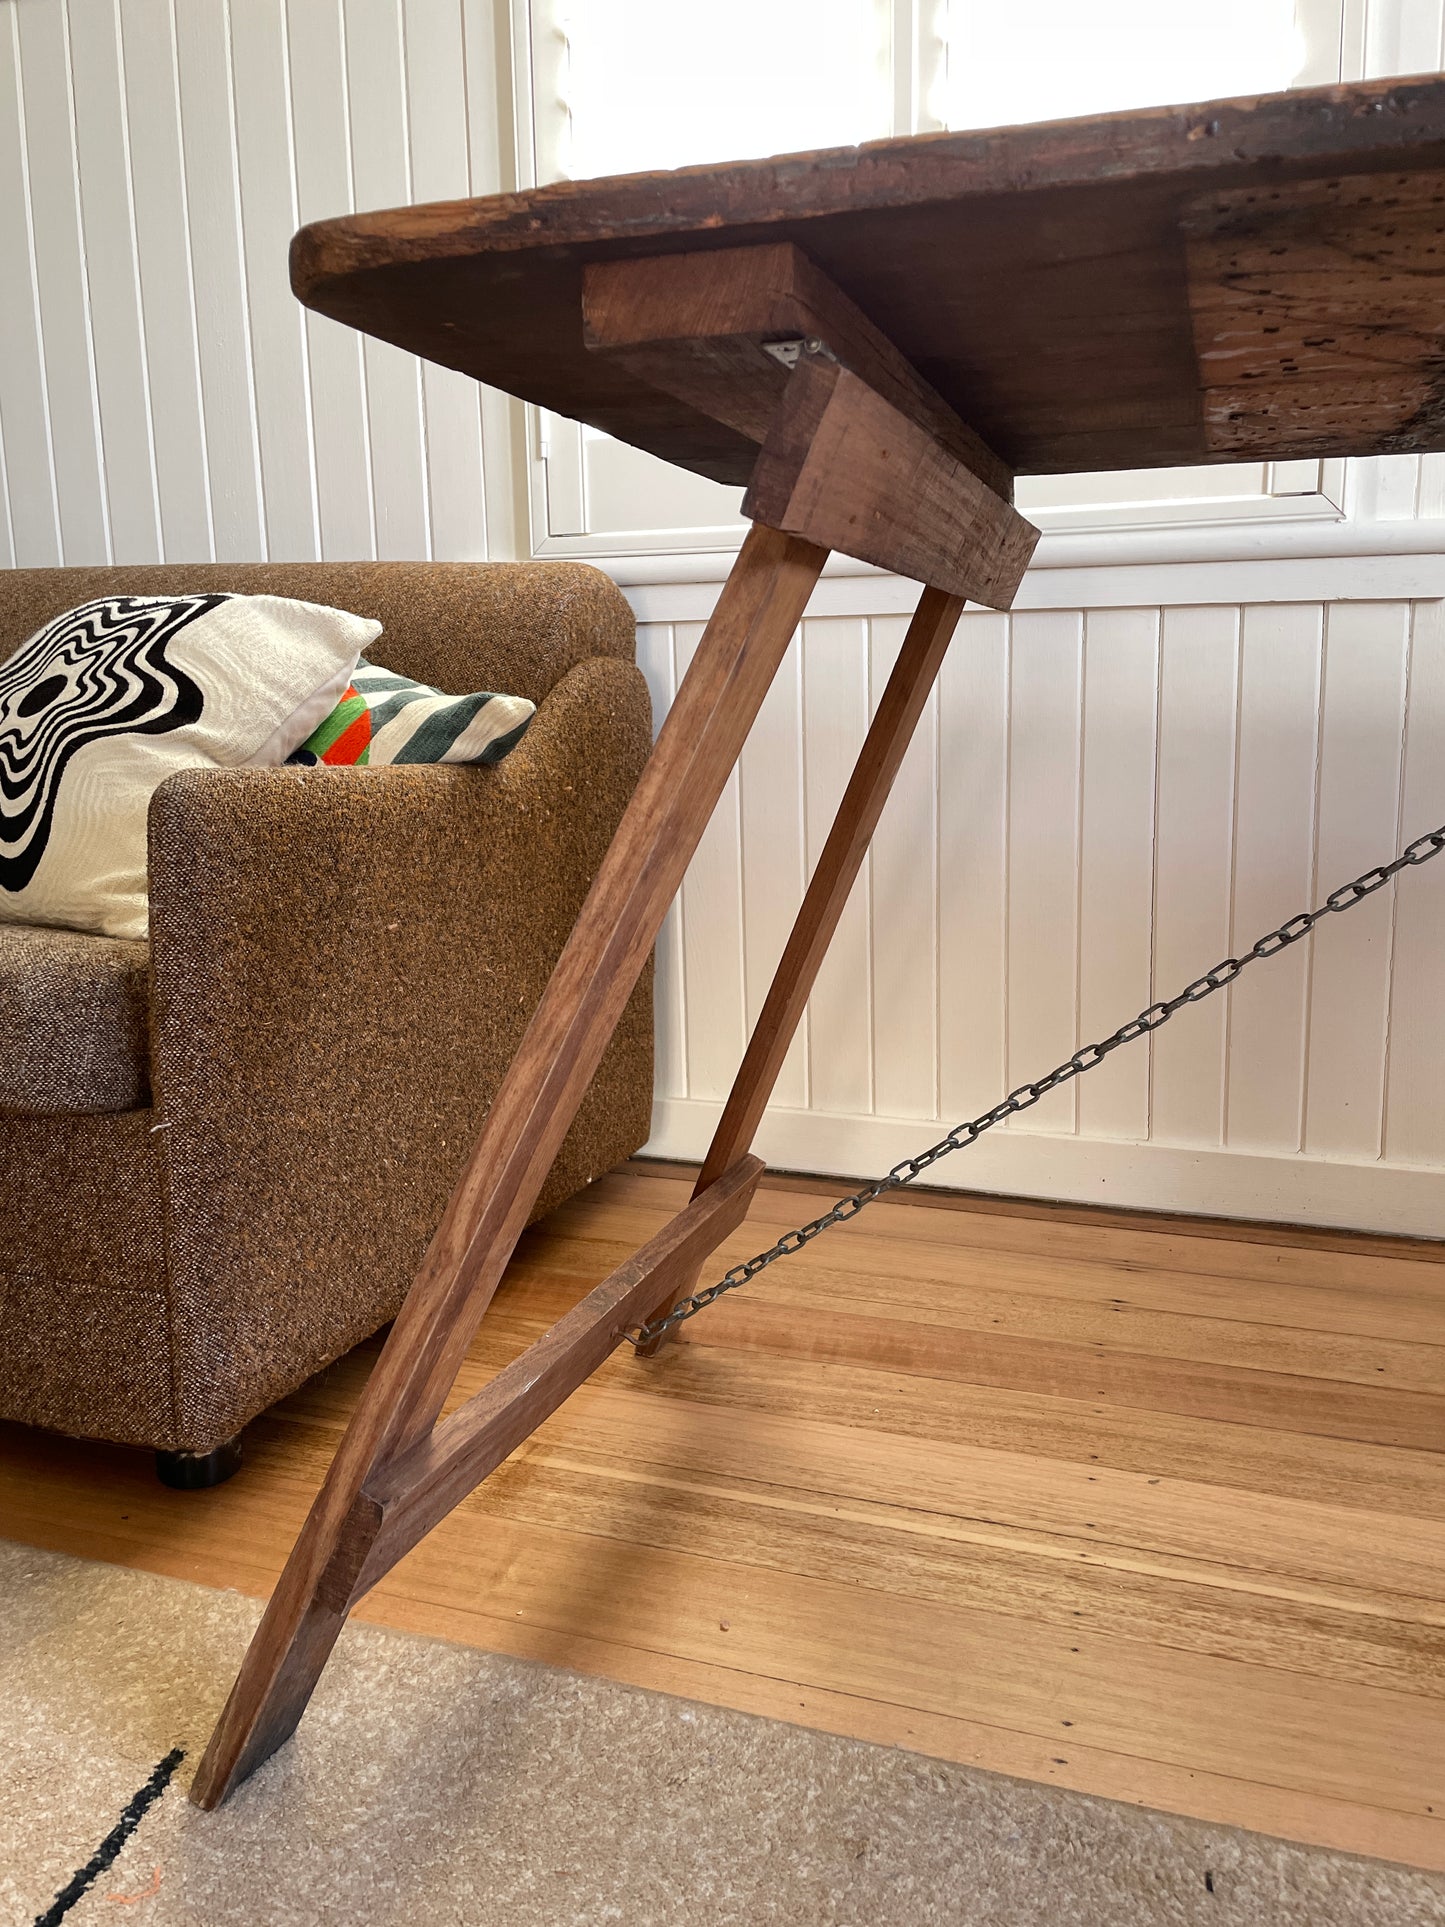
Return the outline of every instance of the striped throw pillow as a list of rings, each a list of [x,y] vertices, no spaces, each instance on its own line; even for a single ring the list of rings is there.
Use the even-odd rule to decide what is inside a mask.
[[[454,697],[361,659],[338,705],[288,759],[295,764],[345,766],[414,763],[496,763],[517,743],[531,721],[535,706],[527,699],[488,692]]]

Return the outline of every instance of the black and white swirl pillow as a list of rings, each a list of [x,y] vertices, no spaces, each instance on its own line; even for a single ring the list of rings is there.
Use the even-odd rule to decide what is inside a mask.
[[[31,883],[46,851],[63,777],[71,758],[87,744],[122,734],[160,734],[196,722],[203,713],[205,697],[199,684],[168,657],[168,646],[181,629],[228,598],[220,595],[200,595],[168,601],[120,596],[98,598],[69,610],[38,632],[12,659],[0,665],[0,887],[15,894]]]
[[[206,593],[170,596],[102,595],[57,615],[0,664],[0,920],[58,924],[130,937],[146,934],[146,819],[151,793],[171,774],[182,768],[283,763],[345,686],[362,649],[380,633],[380,624],[345,612],[283,598]]]

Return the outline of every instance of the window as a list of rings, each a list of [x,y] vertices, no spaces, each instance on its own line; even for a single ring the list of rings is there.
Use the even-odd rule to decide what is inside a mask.
[[[552,115],[538,115],[539,163],[556,177],[579,178],[674,167],[877,139],[891,132],[890,14],[882,0],[689,0],[543,0],[536,13],[538,68],[556,87]]]
[[[520,92],[531,105],[530,161],[536,181],[667,167],[846,143],[934,128],[982,126],[1277,89],[1357,76],[1365,70],[1365,0],[1026,0],[640,0],[513,0],[525,13],[518,36]],[[539,553],[624,554],[732,549],[738,538],[740,493],[686,474],[588,428],[532,410],[531,483],[534,548]],[[1208,525],[1340,520],[1346,509],[1346,463],[1292,462],[1019,480],[1019,506],[1047,531],[1081,533]],[[1400,0],[1370,0],[1376,12]]]
[[[948,5],[938,97],[942,124],[952,128],[985,127],[1280,90],[1295,84],[1310,61],[1310,28],[1321,49],[1339,42],[1338,8],[1297,7],[1294,0],[1126,0],[1009,0],[1009,4],[953,0]],[[1326,61],[1327,78],[1338,78],[1338,63]]]
[[[887,0],[687,0],[532,0],[528,41],[532,74],[533,148],[537,181],[663,168],[883,138],[895,128],[892,75],[893,11]],[[538,412],[533,436],[532,499],[534,546],[539,552],[655,551],[674,547],[728,550],[738,541],[740,493],[686,473],[586,427]]]

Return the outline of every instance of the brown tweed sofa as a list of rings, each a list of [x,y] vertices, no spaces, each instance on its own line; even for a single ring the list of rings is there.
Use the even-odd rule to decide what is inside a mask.
[[[186,772],[162,785],[150,812],[150,944],[0,924],[0,1418],[157,1449],[172,1482],[200,1483],[234,1466],[233,1437],[249,1419],[393,1316],[638,775],[650,742],[650,701],[635,663],[633,618],[618,590],[596,571],[572,565],[307,564],[0,571],[0,661],[51,615],[96,593],[227,588],[328,602],[383,621],[371,659],[447,689],[519,692],[540,705],[526,737],[498,767]],[[649,1133],[652,1073],[651,985],[644,977],[538,1202],[537,1216],[636,1149]]]

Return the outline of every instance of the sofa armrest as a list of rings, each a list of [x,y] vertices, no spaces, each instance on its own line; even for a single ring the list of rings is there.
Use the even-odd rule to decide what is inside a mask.
[[[521,743],[495,768],[419,766],[182,772],[158,789],[151,805],[152,1078],[169,1222],[179,1352],[192,1354],[184,1376],[235,1375],[242,1419],[393,1316],[584,897],[650,748],[650,702],[634,664],[599,656],[574,665],[542,704]],[[563,1154],[563,1195],[645,1139],[651,1098],[650,986],[642,984],[618,1035]],[[306,1364],[293,1366],[303,1334]]]

